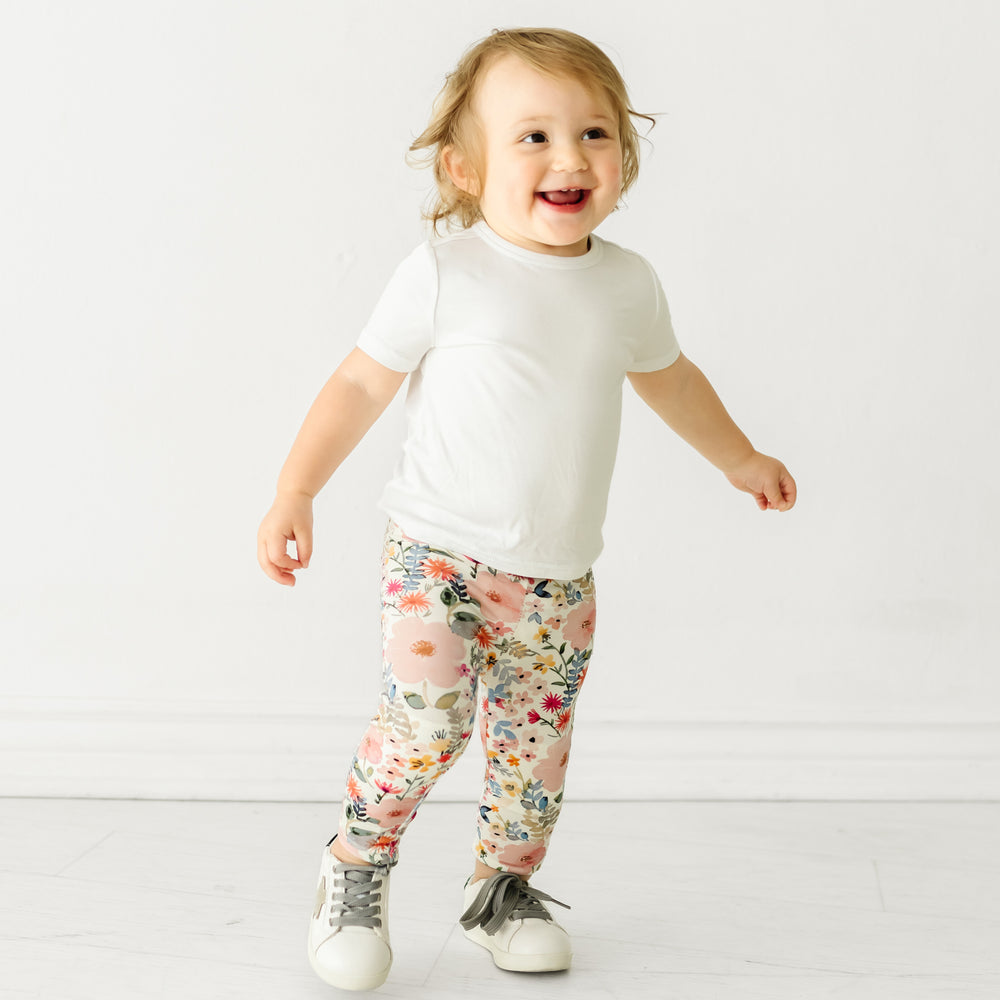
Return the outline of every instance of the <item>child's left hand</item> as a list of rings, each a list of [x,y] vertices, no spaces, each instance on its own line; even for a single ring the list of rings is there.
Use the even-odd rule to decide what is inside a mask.
[[[755,451],[752,456],[725,473],[728,480],[735,488],[753,495],[760,510],[772,509],[782,511],[786,511],[792,508],[796,499],[796,484],[791,475],[779,460]]]

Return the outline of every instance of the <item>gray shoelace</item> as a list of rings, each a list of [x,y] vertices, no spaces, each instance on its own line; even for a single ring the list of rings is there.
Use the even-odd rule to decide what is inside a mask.
[[[335,927],[358,926],[373,929],[382,927],[381,912],[383,877],[389,870],[383,866],[337,865],[334,870],[330,917],[330,925]]]
[[[528,885],[516,874],[502,872],[485,880],[478,895],[460,919],[461,926],[467,930],[480,925],[487,934],[495,934],[508,919],[539,918],[551,921],[551,916],[542,901],[547,901],[568,909],[568,905],[539,890]]]

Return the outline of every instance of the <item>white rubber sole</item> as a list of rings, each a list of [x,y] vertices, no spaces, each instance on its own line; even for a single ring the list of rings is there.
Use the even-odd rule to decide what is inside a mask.
[[[316,962],[314,952],[310,946],[308,953],[310,965],[317,976],[327,984],[347,991],[364,991],[373,990],[385,983],[391,969],[391,963],[381,971],[364,975],[350,976],[333,976]]]
[[[491,953],[495,965],[506,971],[529,972],[547,972],[562,971],[571,967],[572,953],[563,951],[545,954],[525,955],[513,953],[495,947],[492,937],[478,928],[462,931],[468,939]]]

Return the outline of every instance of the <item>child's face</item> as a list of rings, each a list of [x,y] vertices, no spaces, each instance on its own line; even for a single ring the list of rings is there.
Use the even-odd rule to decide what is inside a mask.
[[[573,257],[587,252],[589,234],[615,209],[621,193],[622,152],[614,110],[606,97],[571,78],[553,78],[542,75],[514,56],[503,56],[488,69],[472,103],[485,141],[485,182],[480,198],[480,209],[488,226],[509,242],[533,251]],[[560,193],[565,189],[576,189],[570,194]]]

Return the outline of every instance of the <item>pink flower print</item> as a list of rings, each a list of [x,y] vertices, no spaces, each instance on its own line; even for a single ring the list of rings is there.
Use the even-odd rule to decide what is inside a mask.
[[[392,578],[386,584],[385,589],[387,596],[394,596],[400,593],[403,587],[403,583],[401,579]]]
[[[527,842],[514,842],[506,845],[499,850],[497,857],[506,870],[519,874],[529,874],[542,859],[546,851],[545,843],[531,844]]]
[[[531,700],[530,695],[524,691],[520,691],[513,696],[513,701],[517,707],[525,707],[530,704]]]
[[[368,761],[373,764],[377,764],[381,762],[383,756],[381,735],[375,725],[371,725],[363,736],[359,746],[358,756]]]
[[[404,683],[415,684],[425,680],[438,687],[445,688],[452,687],[458,680],[464,655],[464,643],[446,624],[438,622],[429,623],[419,618],[409,618],[395,622],[386,649],[386,655],[396,679]]]
[[[555,693],[550,693],[543,699],[543,706],[546,711],[551,712],[555,712],[560,711],[563,707],[563,698]]]
[[[592,601],[580,605],[568,614],[564,631],[564,635],[574,649],[578,651],[587,648],[593,640],[596,617],[596,603]]]
[[[370,802],[366,803],[366,813],[372,819],[383,829],[390,833],[397,830],[411,815],[420,803],[421,798],[400,799],[385,797],[378,803]]]
[[[467,582],[467,589],[470,596],[479,603],[482,614],[490,622],[496,621],[510,623],[515,623],[520,620],[525,598],[525,591],[522,585],[502,573],[496,575],[486,572]]]
[[[553,631],[559,631],[563,626],[565,619],[563,616],[556,616],[546,619],[544,624],[548,625]]]
[[[502,621],[488,623],[496,636],[503,636],[512,633],[513,629],[504,624]]]
[[[563,735],[549,746],[546,756],[535,764],[532,773],[534,779],[541,780],[546,791],[556,793],[563,787],[566,768],[568,763],[572,732]]]
[[[533,709],[528,711],[527,720],[530,724],[534,724],[539,722],[541,718],[539,714],[536,710]]]

